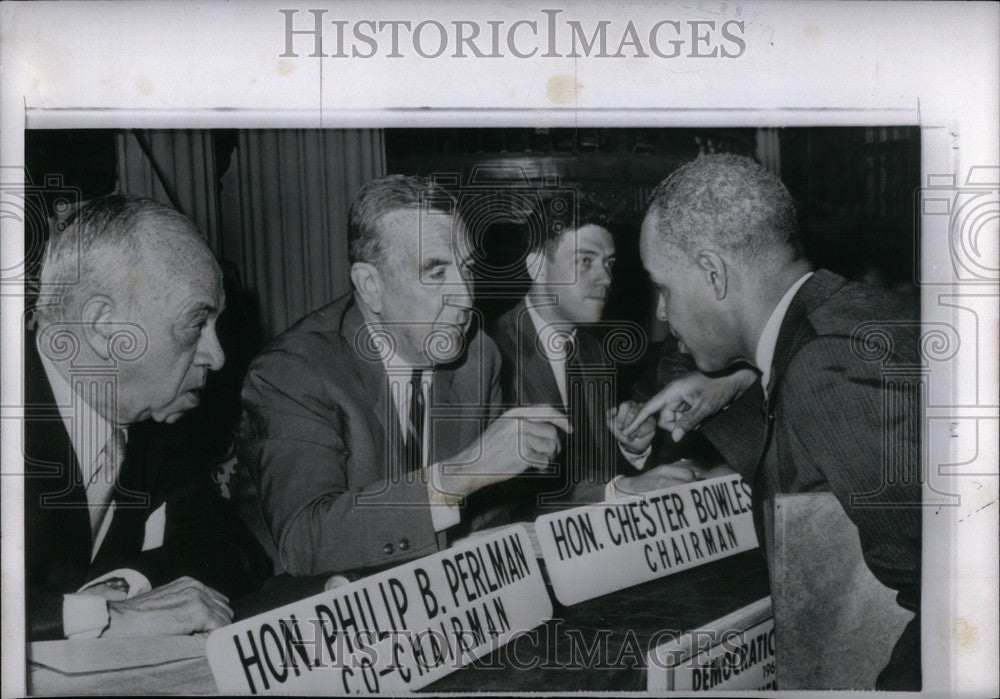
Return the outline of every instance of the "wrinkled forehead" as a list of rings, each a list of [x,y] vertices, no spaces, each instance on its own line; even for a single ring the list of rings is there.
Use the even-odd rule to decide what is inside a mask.
[[[642,263],[651,276],[655,277],[667,275],[684,262],[680,251],[661,235],[659,228],[659,214],[654,207],[646,215],[641,226],[639,246]]]
[[[392,210],[383,215],[379,221],[379,230],[382,237],[383,248],[389,256],[403,256],[415,258],[425,258],[430,255],[454,257],[463,256],[468,246],[468,233],[462,221],[454,215],[436,210],[422,209],[415,207]]]
[[[651,208],[646,214],[641,224],[639,244],[640,255],[645,266],[647,263],[647,259],[651,259],[657,256],[663,243],[659,234],[658,218],[658,214],[655,208]]]
[[[176,230],[165,231],[160,228],[160,237],[146,237],[140,248],[139,255],[140,263],[133,272],[132,284],[144,286],[151,297],[168,300],[184,297],[198,296],[207,304],[221,306],[224,294],[222,272],[206,243],[195,230]]]

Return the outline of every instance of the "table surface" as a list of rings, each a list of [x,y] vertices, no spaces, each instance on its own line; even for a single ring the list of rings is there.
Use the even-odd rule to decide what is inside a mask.
[[[645,658],[654,637],[659,644],[769,595],[765,561],[759,548],[568,607],[560,606],[553,598],[553,619],[492,653],[426,687],[424,691],[466,693],[472,691],[514,692],[645,691]],[[29,668],[29,691],[38,694],[136,694],[156,693],[205,694],[217,693],[206,658],[196,658],[125,670],[68,675],[33,663]],[[238,620],[320,592],[323,578],[279,578],[273,579],[261,592],[233,604]],[[136,643],[156,643],[155,638]]]

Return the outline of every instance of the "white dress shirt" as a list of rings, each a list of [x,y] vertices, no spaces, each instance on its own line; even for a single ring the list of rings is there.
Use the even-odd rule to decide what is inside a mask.
[[[410,405],[413,397],[411,379],[414,367],[403,362],[397,357],[387,355],[388,348],[380,344],[379,349],[388,380],[389,391],[395,407],[404,444],[408,438],[408,420]],[[439,488],[441,463],[435,463],[426,468],[428,479],[428,492],[432,523],[435,531],[440,532],[458,524],[461,518],[460,511],[456,505],[442,503]],[[424,469],[430,458],[430,428],[431,386],[433,378],[433,369],[424,369],[421,374],[421,388],[425,407],[421,429],[422,437],[421,467]]]
[[[568,409],[568,389],[566,383],[566,357],[564,341],[553,341],[553,334],[565,334],[565,331],[544,321],[529,301],[526,305],[528,313],[538,336],[542,351],[549,364],[557,385],[563,405]],[[651,446],[638,455],[627,451],[619,442],[618,447],[624,457],[638,470],[642,470],[651,452]],[[575,327],[570,334],[575,341],[577,331]]]
[[[39,348],[39,355],[54,398],[77,459],[85,486],[97,479],[112,490],[118,476],[114,462],[104,459],[102,453],[114,428],[75,391]],[[147,578],[137,571],[129,569],[118,569],[89,582],[82,586],[76,595],[64,595],[63,624],[66,637],[77,638],[98,637],[108,625],[109,619],[106,598],[87,594],[86,590],[112,578],[124,578],[129,584],[129,598],[152,589]],[[89,508],[103,508],[103,517],[93,539],[91,558],[93,560],[109,529],[115,510],[114,502],[106,504],[111,495],[109,488],[93,487],[86,489]],[[106,473],[94,473],[102,459],[105,463]],[[128,430],[123,430],[126,440]]]
[[[755,364],[762,373],[760,381],[766,398],[768,390],[774,356],[781,326],[790,305],[795,295],[804,283],[812,276],[813,272],[810,271],[798,279],[785,293],[773,310],[766,323],[758,340],[755,355]]]

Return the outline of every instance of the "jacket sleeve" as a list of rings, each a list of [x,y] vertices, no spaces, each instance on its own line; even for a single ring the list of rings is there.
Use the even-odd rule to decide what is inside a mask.
[[[263,522],[273,540],[277,566],[296,576],[397,564],[438,550],[429,508],[426,484],[418,477],[391,477],[387,463],[357,463],[356,468],[373,475],[367,483],[359,484],[348,480],[348,459],[373,461],[380,452],[372,442],[364,411],[370,412],[370,402],[362,405],[317,376],[314,358],[286,350],[273,350],[260,355],[251,367],[243,388],[244,417],[241,428],[240,463],[256,490]]]
[[[28,589],[26,593],[27,599],[27,610],[26,619],[28,640],[33,641],[64,639],[63,622],[63,594],[52,590],[40,589]]]

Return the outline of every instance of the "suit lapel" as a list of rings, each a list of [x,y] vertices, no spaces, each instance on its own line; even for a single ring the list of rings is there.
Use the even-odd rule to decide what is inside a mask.
[[[461,404],[462,398],[458,395],[455,385],[455,371],[451,369],[439,369],[434,371],[431,387],[431,399],[428,408],[430,429],[429,462],[434,463],[455,454],[445,452],[454,451],[455,446],[465,443],[461,433],[465,420],[447,419],[448,413],[453,413],[455,408]]]
[[[358,351],[359,346],[368,349],[376,347],[375,341],[356,304],[352,304],[345,314],[341,329],[341,341],[347,344],[351,354],[355,359],[355,366],[360,383],[366,393],[372,396],[371,410],[368,416],[369,427],[377,443],[381,443],[387,460],[395,459],[395,464],[403,464],[405,456],[402,434],[399,427],[399,417],[394,403],[391,399],[389,382],[383,362],[377,356],[377,352],[371,351],[369,356],[361,356]]]
[[[797,349],[810,337],[815,333],[808,319],[810,314],[821,305],[836,291],[845,284],[846,280],[826,270],[820,269],[815,272],[802,286],[795,295],[782,322],[775,348],[768,388],[768,399],[772,404],[779,388],[780,381]]]
[[[518,355],[520,359],[517,370],[520,372],[518,377],[520,401],[522,405],[548,404],[565,409],[552,368],[547,358],[541,351],[538,333],[523,300],[517,307],[518,347]]]
[[[782,380],[792,359],[799,348],[816,334],[809,320],[810,314],[827,300],[846,280],[826,270],[819,269],[802,286],[792,300],[781,324],[775,349],[767,391],[763,398],[761,418],[764,432],[763,443],[755,469],[755,479],[751,485],[756,498],[769,499],[780,485],[777,481],[779,475],[775,469],[763,467],[772,450],[776,424],[776,406],[780,398]]]
[[[86,496],[80,468],[37,352],[34,333],[25,332],[24,448],[25,452],[25,515],[27,584],[75,590],[82,583],[89,563],[92,541]]]

